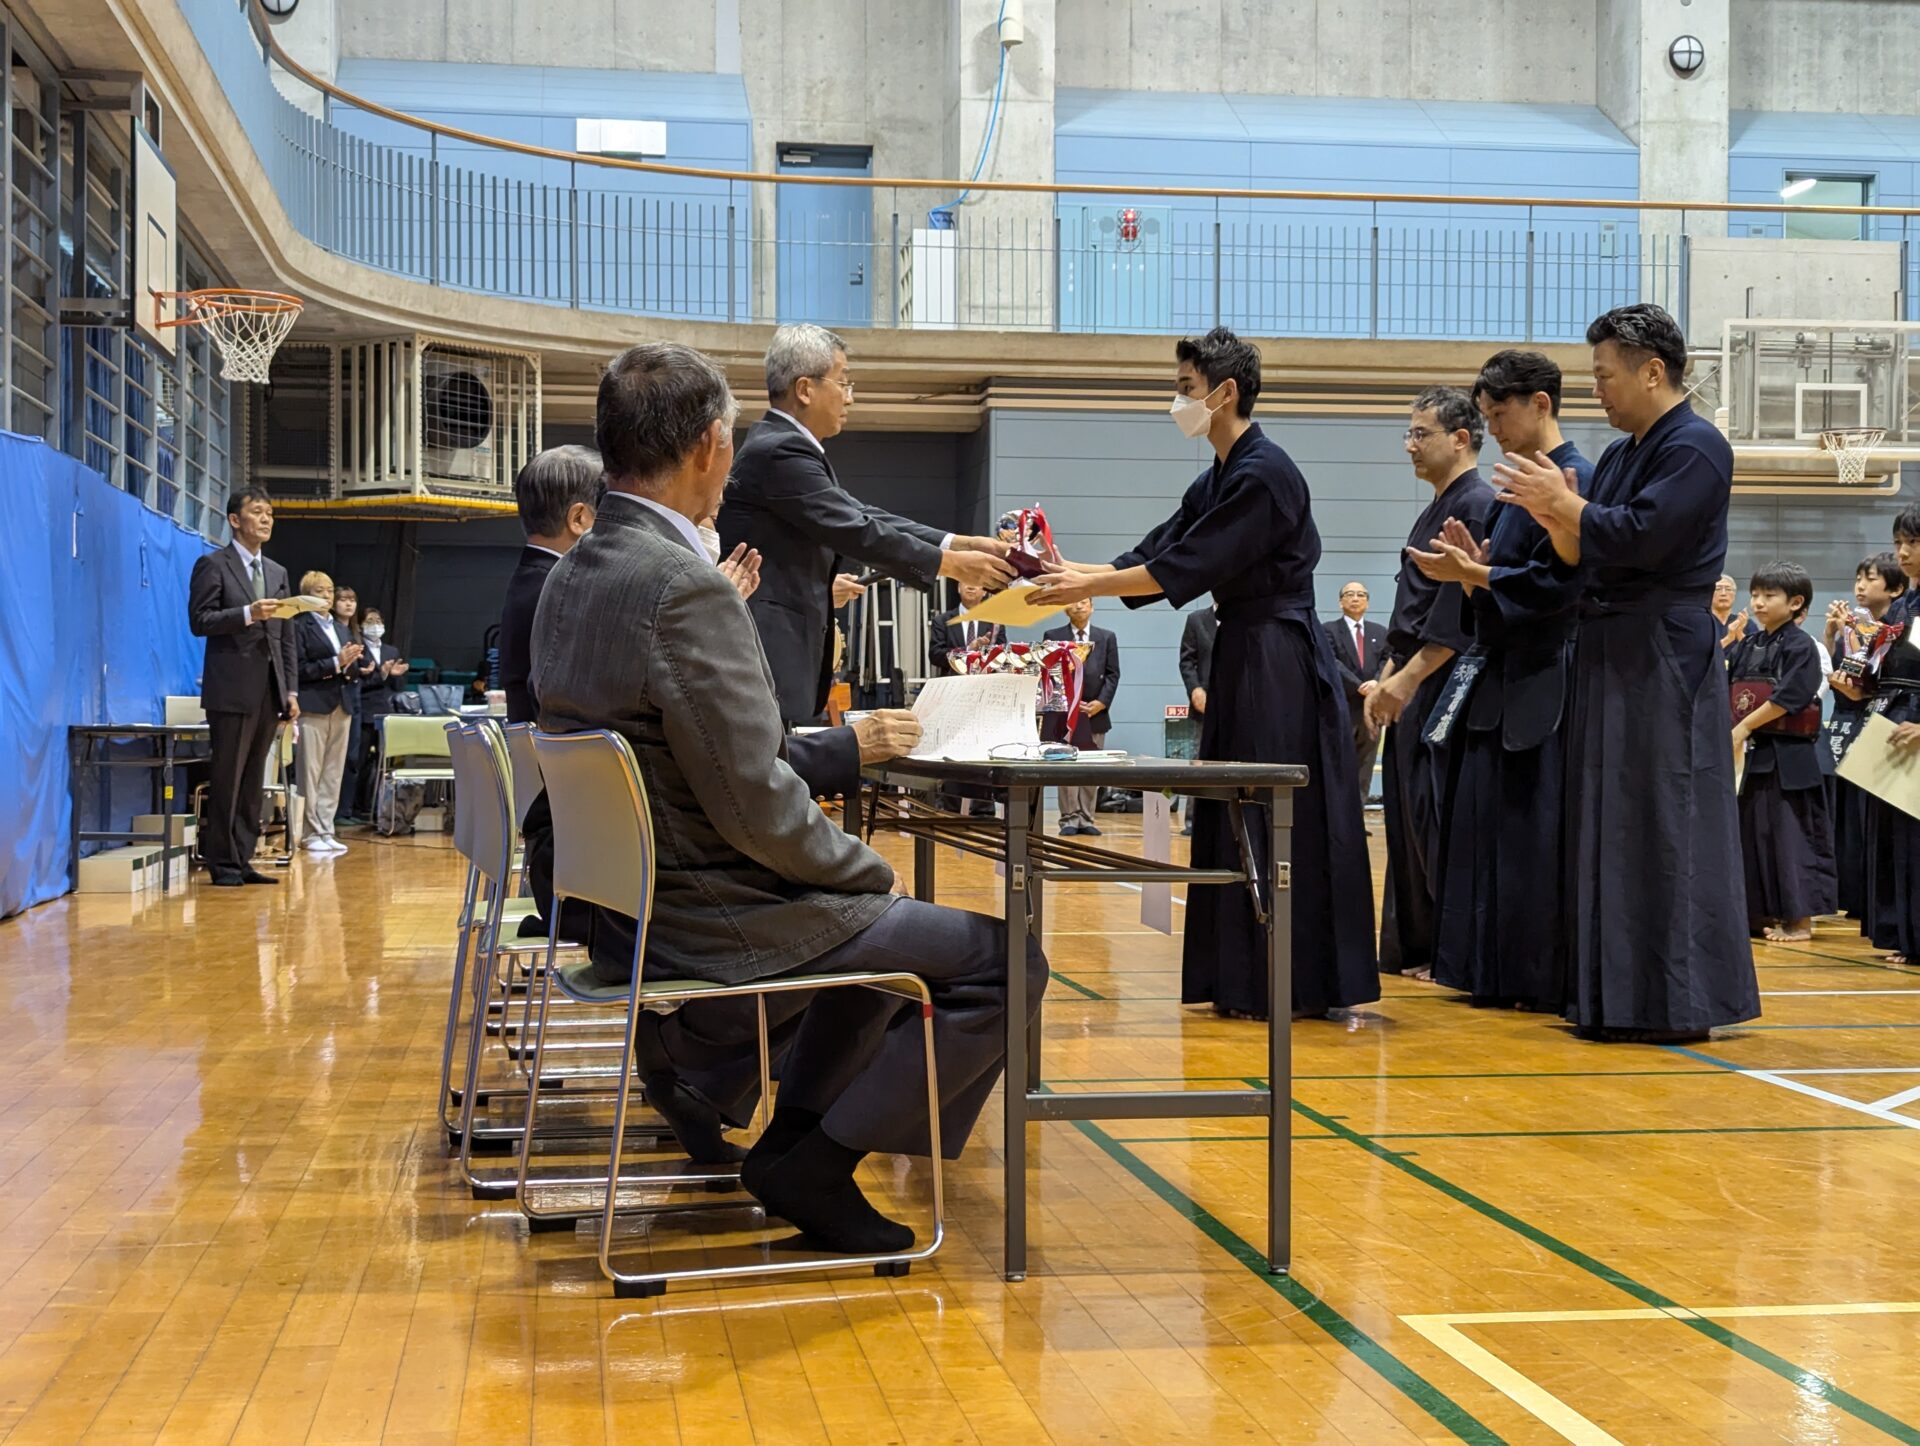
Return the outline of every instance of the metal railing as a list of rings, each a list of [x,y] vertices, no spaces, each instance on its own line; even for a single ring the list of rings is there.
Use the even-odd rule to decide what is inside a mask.
[[[1881,236],[1904,239],[1913,213],[1906,209],[1461,196],[1374,196],[1329,192],[981,183],[975,190],[1018,196],[1014,214],[955,213],[953,230],[938,230],[900,202],[948,182],[760,175],[592,156],[491,138],[412,117],[328,85],[281,51],[251,0],[181,0],[299,232],[339,256],[434,285],[556,305],[664,317],[757,323],[802,319],[843,326],[1177,334],[1220,323],[1265,336],[1577,341],[1591,316],[1626,301],[1653,300],[1684,317],[1688,298],[1687,215],[1696,212],[1861,212],[1884,218]],[[870,204],[847,209],[840,221],[779,219],[781,187],[863,187]],[[268,58],[325,99],[326,116],[310,115],[273,84]],[[1461,208],[1510,212],[1511,222],[1466,225],[1453,220]],[[1640,226],[1652,212],[1677,213],[1681,225]],[[1920,294],[1920,259],[1914,259],[1906,307]],[[1151,212],[1147,225],[1110,224]]]

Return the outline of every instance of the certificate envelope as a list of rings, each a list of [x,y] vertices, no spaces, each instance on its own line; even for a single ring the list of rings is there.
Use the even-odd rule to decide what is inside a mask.
[[[1895,754],[1890,745],[1896,727],[1882,715],[1870,714],[1836,770],[1837,775],[1872,795],[1914,817],[1920,817],[1920,754]]]
[[[1034,584],[1017,580],[1001,592],[990,594],[974,607],[959,614],[956,621],[969,622],[977,621],[1010,626],[1025,626],[1039,623],[1065,612],[1063,607],[1034,606],[1025,600],[1025,596],[1033,591]]]

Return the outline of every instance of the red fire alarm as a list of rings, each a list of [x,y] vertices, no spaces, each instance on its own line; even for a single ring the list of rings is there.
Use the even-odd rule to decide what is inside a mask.
[[[1119,239],[1125,243],[1136,243],[1139,239],[1140,230],[1138,212],[1133,208],[1123,208],[1119,216]]]

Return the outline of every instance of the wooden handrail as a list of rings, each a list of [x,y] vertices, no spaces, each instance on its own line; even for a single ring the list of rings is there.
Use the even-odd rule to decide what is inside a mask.
[[[259,0],[247,0],[249,18],[262,46],[274,61],[303,83],[345,105],[436,135],[514,154],[618,170],[734,182],[928,190],[1129,197],[1142,196],[1194,199],[1273,200],[1619,210],[1630,211],[1831,215],[1920,216],[1920,207],[1805,205],[1778,203],[1628,200],[1616,198],[1525,197],[1278,189],[1132,186],[1113,184],[960,180],[944,178],[842,177],[802,173],[770,173],[683,166],[570,151],[513,141],[430,121],[351,93],[311,72],[280,47]]]

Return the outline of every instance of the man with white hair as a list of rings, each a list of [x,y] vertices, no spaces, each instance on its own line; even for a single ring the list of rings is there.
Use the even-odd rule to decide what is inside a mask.
[[[998,587],[1013,577],[1005,543],[993,538],[955,535],[902,518],[854,498],[839,484],[822,444],[843,430],[855,388],[843,339],[814,324],[789,324],[777,328],[764,359],[770,410],[750,431],[735,456],[732,478],[718,522],[724,549],[743,543],[761,553],[760,585],[748,605],[775,677],[776,696],[784,722],[812,722],[825,707],[831,672],[831,618],[835,576],[842,558],[909,580],[930,582],[937,576],[980,587]]]

